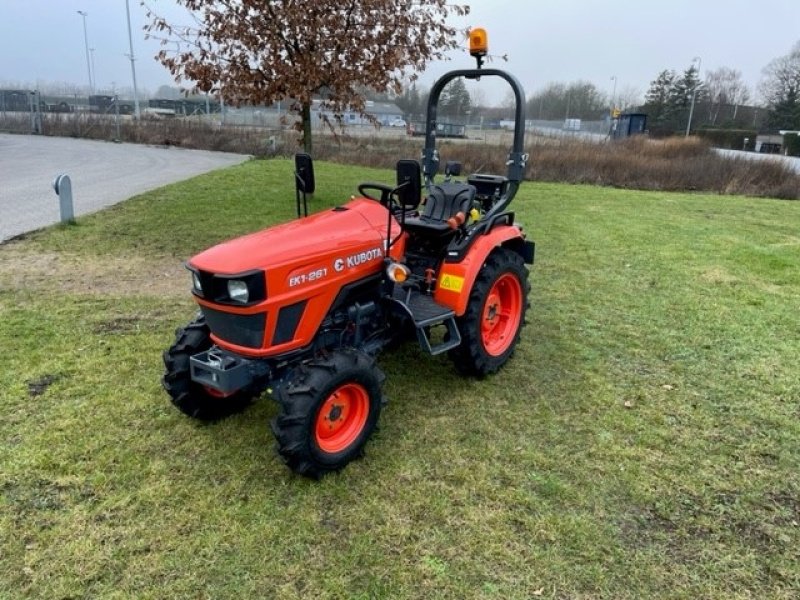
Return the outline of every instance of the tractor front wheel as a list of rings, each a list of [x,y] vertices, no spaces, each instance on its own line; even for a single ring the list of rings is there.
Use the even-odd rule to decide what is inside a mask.
[[[530,288],[527,269],[521,255],[506,248],[499,248],[490,254],[479,273],[470,293],[466,311],[457,321],[462,340],[461,344],[450,352],[450,356],[459,372],[480,377],[497,372],[512,355],[519,339],[528,303],[527,299]]]
[[[250,404],[253,394],[245,391],[240,391],[230,395],[225,395],[216,390],[204,386],[192,381],[190,370],[190,357],[209,349],[212,344],[208,327],[203,316],[199,316],[185,327],[177,329],[175,343],[162,354],[166,372],[162,379],[162,385],[171,398],[173,404],[186,415],[204,421],[218,420],[235,413],[240,412]]]
[[[385,377],[370,356],[353,349],[332,351],[327,356],[314,359],[296,368],[283,384],[276,389],[275,396],[281,410],[271,423],[279,454],[293,471],[312,478],[319,478],[329,472],[339,470],[352,460],[362,455],[363,447],[376,427],[383,402],[380,386]]]

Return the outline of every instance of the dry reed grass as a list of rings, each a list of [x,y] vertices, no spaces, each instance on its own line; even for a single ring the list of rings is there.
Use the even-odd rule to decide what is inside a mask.
[[[526,177],[531,180],[595,185],[645,190],[696,191],[789,199],[800,199],[800,175],[780,162],[734,158],[717,154],[702,138],[652,140],[640,137],[621,141],[589,141],[573,138],[549,138],[529,136],[527,149],[531,157]],[[224,126],[188,118],[120,122],[119,137],[122,141],[242,153],[260,156],[291,155],[297,148],[296,133],[245,127]],[[392,169],[399,158],[419,158],[423,138],[386,138],[377,133],[373,136],[317,135],[314,144],[314,158],[340,163]],[[504,173],[508,148],[472,140],[439,140],[441,159],[461,161],[466,172]],[[49,135],[111,139],[118,137],[113,119],[88,115],[45,115],[45,132]],[[24,132],[31,126],[26,118],[6,118],[0,125],[0,129]]]
[[[697,191],[789,199],[800,199],[800,175],[781,162],[752,160],[746,157],[737,158],[720,155],[701,139],[674,138],[665,140],[634,138],[622,141],[588,141],[571,138],[558,139],[534,137],[526,146],[530,156],[527,178],[531,180],[596,185],[645,190],[682,191]],[[422,140],[393,141],[391,145],[378,138],[352,138],[340,140],[338,144],[329,139],[316,142],[315,157],[342,163],[391,168],[399,157],[419,157]],[[443,140],[439,147],[442,160],[457,160],[463,163],[465,172],[505,173],[508,148]]]

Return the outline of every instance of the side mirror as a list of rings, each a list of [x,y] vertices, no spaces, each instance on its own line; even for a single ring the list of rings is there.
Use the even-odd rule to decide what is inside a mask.
[[[296,188],[297,192],[305,194],[313,194],[315,190],[315,181],[313,165],[313,161],[310,155],[306,153],[297,153],[295,156],[295,170]]]
[[[445,168],[445,177],[457,176],[461,175],[462,166],[460,162],[454,161],[447,161]]]
[[[410,159],[403,159],[398,161],[396,167],[398,188],[396,194],[402,206],[412,208],[416,208],[420,203],[422,187],[420,165],[416,160]]]

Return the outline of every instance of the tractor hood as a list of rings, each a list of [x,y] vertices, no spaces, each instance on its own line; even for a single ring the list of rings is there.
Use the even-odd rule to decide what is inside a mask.
[[[259,269],[268,270],[300,263],[312,263],[322,255],[336,254],[341,255],[367,247],[383,248],[387,224],[387,210],[374,200],[356,199],[347,204],[217,245],[193,257],[189,262],[191,267],[211,273],[232,275]]]

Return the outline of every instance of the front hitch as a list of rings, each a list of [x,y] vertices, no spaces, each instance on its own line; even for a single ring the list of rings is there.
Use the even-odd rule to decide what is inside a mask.
[[[225,395],[229,395],[239,390],[252,387],[258,380],[269,380],[270,370],[265,361],[259,360],[247,359],[215,346],[208,350],[190,357],[190,371],[192,380],[206,387],[216,390]]]

